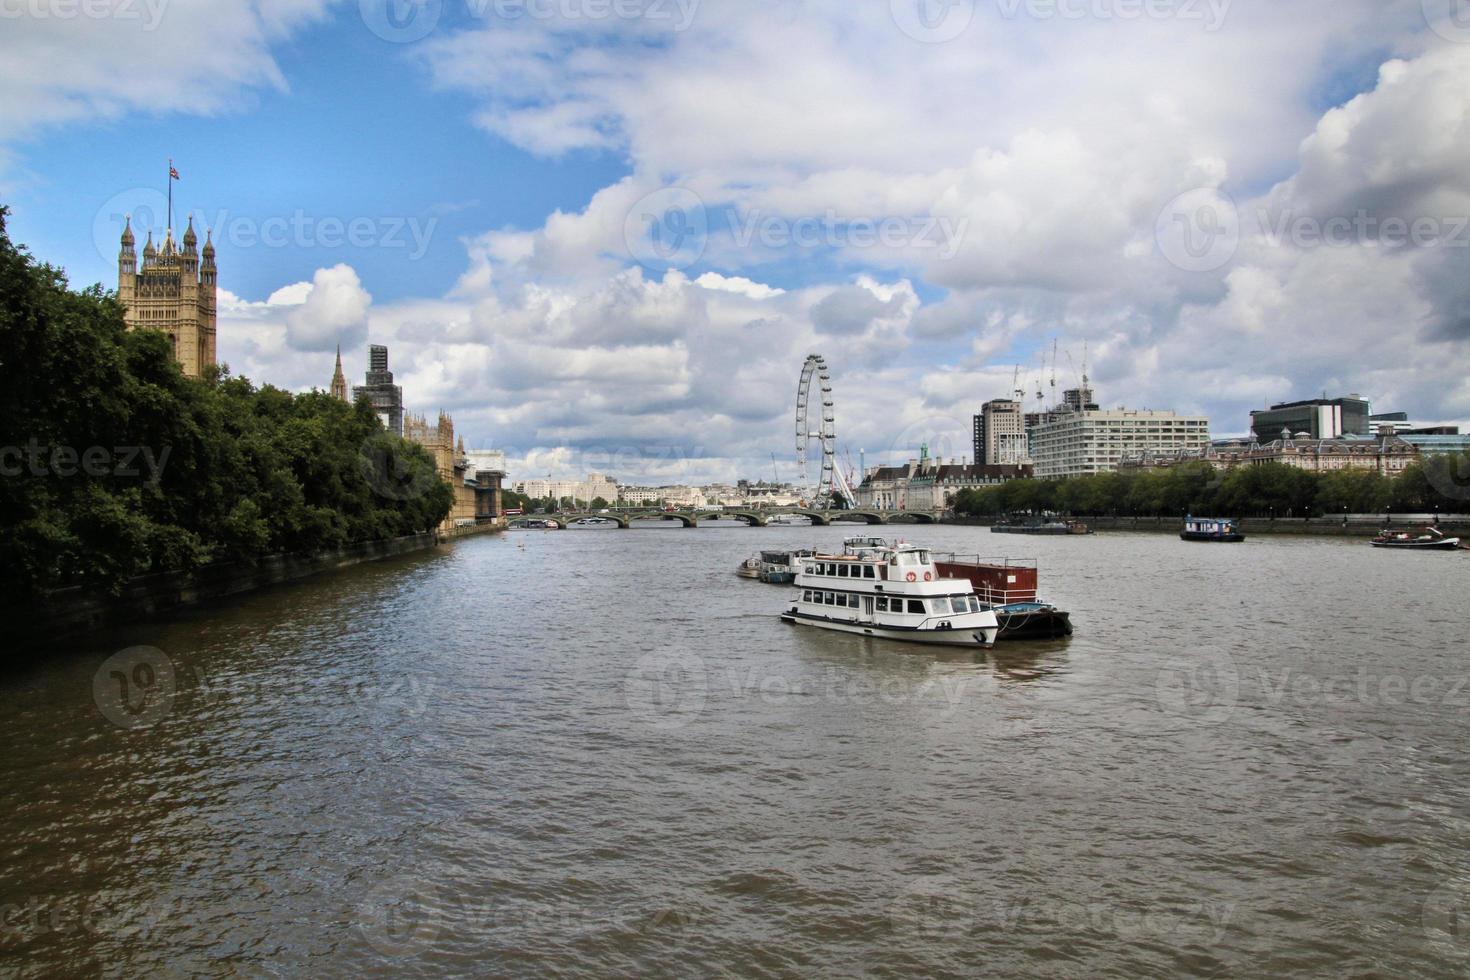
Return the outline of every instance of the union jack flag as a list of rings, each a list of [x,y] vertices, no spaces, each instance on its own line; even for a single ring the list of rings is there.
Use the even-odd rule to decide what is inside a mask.
[[[170,179],[177,180],[181,178],[176,168],[170,166],[169,171],[169,175]]]

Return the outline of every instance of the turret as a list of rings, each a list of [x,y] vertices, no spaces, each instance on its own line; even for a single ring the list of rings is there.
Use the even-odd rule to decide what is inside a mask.
[[[130,224],[130,215],[125,220],[125,226],[121,236],[118,263],[118,296],[126,302],[134,295],[137,258],[135,248],[135,240]]]
[[[126,271],[130,273],[136,270],[136,262],[135,239],[130,224],[130,216],[126,216],[125,221],[125,226],[121,236],[120,243],[119,262],[120,272]]]
[[[153,241],[151,227],[148,232],[148,236],[143,250],[144,266],[150,265],[156,258],[158,253]]]
[[[202,262],[200,267],[201,275],[201,285],[211,289],[216,285],[216,279],[215,248],[212,243],[212,232],[207,229],[206,238],[202,251]]]
[[[182,241],[183,247],[182,251],[183,265],[185,271],[191,278],[198,272],[199,260],[197,249],[197,237],[192,224],[192,215],[190,215]]]
[[[330,387],[331,396],[345,401],[349,400],[346,382],[341,360],[340,345],[337,345],[335,372]]]

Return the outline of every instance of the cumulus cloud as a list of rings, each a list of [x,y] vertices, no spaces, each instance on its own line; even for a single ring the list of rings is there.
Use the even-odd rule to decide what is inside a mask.
[[[1426,27],[1418,0],[1306,0],[1290,4],[1231,4],[1217,30],[1188,19],[1032,19],[981,3],[972,28],[948,44],[918,44],[896,26],[888,3],[705,2],[687,31],[648,21],[522,18],[447,28],[405,50],[436,87],[477,101],[471,123],[533,154],[553,158],[590,150],[626,160],[626,171],[586,199],[527,227],[490,229],[466,242],[466,268],[448,295],[376,305],[351,268],[326,269],[259,302],[222,301],[221,352],[258,375],[293,386],[325,385],[331,366],[303,357],[344,341],[352,374],[366,337],[392,345],[395,370],[416,410],[450,409],[471,445],[506,444],[530,473],[600,471],[647,483],[767,473],[772,452],[789,460],[795,381],[805,355],[821,351],[833,366],[841,441],[878,460],[913,457],[922,442],[941,455],[965,455],[971,414],[1018,382],[1029,392],[1052,371],[1070,388],[1086,365],[1103,403],[1208,412],[1220,434],[1243,431],[1250,408],[1327,389],[1370,393],[1378,406],[1432,419],[1470,418],[1470,389],[1459,375],[1470,349],[1469,250],[1448,239],[1470,207],[1470,45],[1443,44]],[[224,38],[220,86],[158,95],[100,84],[109,54],[77,82],[35,70],[38,46],[17,48],[32,98],[0,124],[13,131],[57,119],[115,114],[133,107],[207,112],[250,88],[282,85],[267,44],[319,12],[305,1],[231,14],[237,37]],[[1240,235],[1222,261],[1190,268],[1159,239],[1170,202],[1193,190],[1237,211]],[[629,225],[668,187],[677,187],[703,248],[686,269],[645,266]],[[1358,215],[1439,220],[1440,240],[1399,245],[1375,229],[1329,245],[1281,233],[1296,219],[1325,222]],[[1053,337],[1062,337],[1060,364],[1038,364]]]
[[[286,316],[287,342],[292,349],[305,352],[330,350],[339,344],[347,347],[360,346],[366,338],[368,312],[373,298],[363,287],[355,270],[343,263],[333,267],[316,271],[310,289],[299,304],[294,304]]]

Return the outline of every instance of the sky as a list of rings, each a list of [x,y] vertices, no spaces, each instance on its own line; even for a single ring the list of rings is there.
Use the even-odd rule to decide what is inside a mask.
[[[1246,432],[1250,410],[1285,400],[1356,393],[1421,422],[1470,422],[1470,0],[126,0],[3,0],[0,12],[0,201],[11,208],[10,235],[82,285],[114,286],[122,217],[162,235],[171,159],[176,229],[191,219],[217,243],[221,287],[217,351],[235,374],[297,391],[329,385],[337,344],[352,383],[366,371],[367,344],[387,344],[410,411],[450,413],[469,447],[506,449],[514,479],[609,473],[629,485],[795,477],[795,389],[807,354],[822,353],[832,370],[838,441],[850,465],[969,455],[971,419],[983,402],[1023,388],[1029,406],[1089,376],[1101,404],[1205,414],[1218,437]]]

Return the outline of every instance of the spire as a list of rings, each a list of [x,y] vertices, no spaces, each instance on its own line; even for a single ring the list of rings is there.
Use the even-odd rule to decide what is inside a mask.
[[[125,227],[121,236],[121,244],[125,250],[129,250],[135,245],[135,240],[130,223],[130,214],[125,217]]]
[[[183,236],[182,243],[186,252],[193,251],[197,243],[197,236],[194,230],[192,222],[192,214],[189,214],[187,226]]]
[[[339,343],[337,347],[335,371],[330,388],[331,396],[348,402],[347,387],[343,370]]]
[[[207,265],[213,257],[215,253],[215,249],[212,243],[212,231],[207,228],[206,236],[206,240],[202,250],[202,253]]]
[[[152,230],[150,227],[148,234],[143,253],[145,259],[151,259],[156,256],[157,250],[153,241]]]

